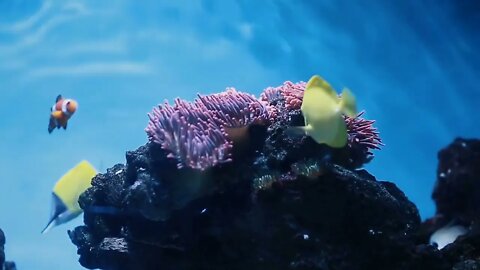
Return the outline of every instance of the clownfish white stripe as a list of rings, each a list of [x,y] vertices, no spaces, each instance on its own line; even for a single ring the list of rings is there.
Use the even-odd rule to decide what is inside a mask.
[[[64,114],[68,116],[71,114],[68,110],[67,105],[72,101],[69,99],[64,100],[62,101],[62,105],[61,109]]]

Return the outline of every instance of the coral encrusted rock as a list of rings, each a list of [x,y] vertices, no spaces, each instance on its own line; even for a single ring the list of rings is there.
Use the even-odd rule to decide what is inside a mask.
[[[193,103],[177,100],[174,106],[164,105],[153,110],[147,130],[149,142],[135,150],[126,152],[126,164],[118,164],[97,175],[92,181],[92,187],[81,195],[79,202],[84,212],[84,225],[69,231],[69,236],[78,249],[80,264],[90,269],[210,269],[399,269],[411,269],[414,265],[410,259],[415,250],[420,219],[416,206],[392,183],[378,180],[361,167],[372,159],[374,150],[383,145],[372,121],[363,119],[361,114],[354,118],[346,118],[349,140],[344,148],[336,149],[320,144],[305,136],[293,136],[287,132],[289,127],[304,125],[304,120],[298,105],[302,102],[304,83],[288,83],[278,88],[267,88],[258,100],[252,96],[232,90],[208,96],[201,96]]]
[[[9,261],[5,261],[5,255],[4,248],[6,241],[4,233],[0,228],[0,269],[3,270],[15,270],[16,268],[16,266],[14,262]]]
[[[106,196],[120,191],[124,191],[118,213],[102,214],[85,212],[85,226],[78,227],[69,234],[73,242],[77,245],[81,264],[87,268],[116,269],[385,269],[403,269],[403,258],[409,255],[414,244],[413,233],[421,223],[417,209],[394,184],[377,180],[364,170],[355,171],[333,164],[323,165],[321,174],[314,177],[298,175],[293,179],[284,179],[272,182],[267,188],[254,189],[250,180],[255,178],[246,171],[228,167],[210,173],[217,191],[205,193],[175,209],[165,205],[171,212],[160,221],[154,213],[161,210],[167,194],[156,191],[157,174],[152,156],[160,154],[157,148],[148,145],[136,151],[137,160],[149,161],[140,167],[136,164],[127,164],[125,171],[118,165],[97,177],[92,188],[81,197],[81,203],[85,209],[93,205],[117,205],[117,196]],[[107,182],[112,181],[107,185],[101,185],[99,179]],[[202,181],[202,179],[187,178],[191,181]]]
[[[453,242],[440,249],[427,245],[418,245],[418,261],[422,261],[426,269],[442,269],[467,270],[480,269],[480,203],[480,140],[458,138],[438,153],[439,164],[437,170],[437,179],[432,196],[436,205],[436,215],[423,222],[418,233],[418,242],[426,243],[432,234],[441,228],[447,228],[452,225],[460,225],[466,229],[466,234],[460,236]]]
[[[480,218],[480,140],[464,139],[458,138],[446,148],[441,150],[438,155],[439,161],[437,172],[437,182],[432,196],[436,204],[437,209],[437,213],[442,215],[449,219],[456,218],[467,222],[478,221]]]

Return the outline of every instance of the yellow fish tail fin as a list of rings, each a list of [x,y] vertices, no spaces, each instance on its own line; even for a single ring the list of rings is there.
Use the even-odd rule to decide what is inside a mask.
[[[55,220],[52,218],[47,225],[41,232],[41,234],[44,234],[50,231],[56,224],[55,225]]]
[[[344,88],[341,95],[340,106],[341,109],[344,114],[350,117],[355,117],[357,114],[356,100],[354,96],[350,90],[346,88]]]
[[[330,95],[331,96],[336,98],[337,96],[335,91],[328,82],[318,75],[315,75],[311,77],[307,84],[305,88],[305,90],[316,88],[317,88],[320,90],[324,91]]]

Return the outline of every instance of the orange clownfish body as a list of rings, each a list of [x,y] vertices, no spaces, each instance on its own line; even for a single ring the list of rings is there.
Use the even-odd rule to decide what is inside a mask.
[[[66,130],[68,121],[75,112],[78,106],[77,101],[70,99],[65,99],[60,95],[58,95],[55,104],[51,107],[51,111],[48,129],[49,134],[56,128],[62,127]]]

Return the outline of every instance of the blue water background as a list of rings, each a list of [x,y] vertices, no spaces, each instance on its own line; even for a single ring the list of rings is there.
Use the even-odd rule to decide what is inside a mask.
[[[6,258],[16,261],[18,269],[82,269],[77,261],[76,249],[65,232],[82,223],[81,218],[41,236],[40,231],[46,223],[50,212],[50,192],[55,181],[66,171],[82,159],[89,159],[100,171],[124,160],[125,151],[134,149],[146,142],[145,127],[148,120],[146,114],[154,105],[179,96],[191,100],[197,92],[206,94],[221,91],[230,86],[258,95],[266,86],[276,86],[287,80],[306,81],[313,74],[321,74],[338,89],[347,86],[357,95],[359,108],[367,110],[367,118],[375,119],[386,146],[367,167],[379,179],[393,181],[417,204],[423,218],[434,215],[434,206],[430,198],[436,175],[437,151],[458,136],[480,137],[478,109],[480,100],[479,75],[479,1],[412,0],[408,1],[287,0],[269,1],[190,1],[72,1],[34,0],[14,1],[0,0],[0,226],[7,235]],[[79,110],[69,124],[67,131],[57,130],[50,136],[47,131],[49,109],[58,93],[79,100]]]

